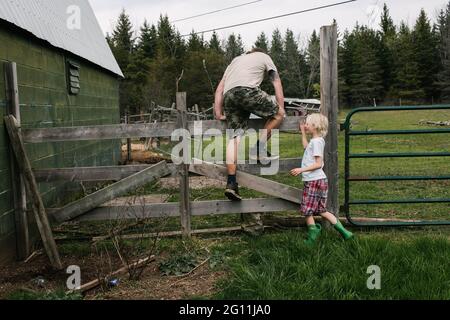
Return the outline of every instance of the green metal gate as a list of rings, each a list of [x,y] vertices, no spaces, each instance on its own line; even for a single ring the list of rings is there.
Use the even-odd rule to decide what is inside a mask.
[[[429,134],[431,135],[444,133],[449,134],[450,141],[450,128],[440,129],[392,130],[354,131],[351,128],[351,119],[357,113],[366,112],[407,111],[430,110],[450,110],[450,105],[436,105],[432,106],[414,106],[392,107],[368,107],[353,109],[347,116],[345,123],[345,200],[343,208],[347,218],[350,223],[356,226],[416,226],[439,225],[450,225],[450,220],[438,221],[424,220],[413,222],[393,222],[359,223],[353,220],[350,208],[356,205],[404,204],[424,203],[450,203],[450,198],[415,199],[393,200],[373,200],[351,199],[350,194],[350,182],[373,181],[399,181],[442,180],[450,180],[450,158],[448,168],[442,175],[436,176],[382,176],[360,177],[352,177],[350,173],[350,163],[351,159],[386,158],[402,158],[425,157],[450,157],[450,153],[450,152],[432,152],[398,153],[363,153],[357,154],[351,152],[350,137],[355,136],[406,135]]]

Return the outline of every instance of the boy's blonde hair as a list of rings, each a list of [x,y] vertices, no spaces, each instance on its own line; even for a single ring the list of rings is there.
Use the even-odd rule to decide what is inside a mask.
[[[329,125],[327,117],[323,115],[318,113],[314,113],[314,114],[309,115],[306,120],[306,123],[311,126],[315,128],[320,136],[323,137],[327,136],[328,130],[328,125]]]

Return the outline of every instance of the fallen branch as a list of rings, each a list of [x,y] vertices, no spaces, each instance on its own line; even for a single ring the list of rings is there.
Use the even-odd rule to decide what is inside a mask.
[[[420,120],[419,123],[421,125],[427,125],[444,126],[450,126],[450,120],[448,121],[434,121]]]
[[[43,251],[41,250],[36,250],[38,251],[34,251],[24,262],[24,263],[28,263],[32,258],[43,253]]]
[[[137,234],[123,235],[119,237],[125,239],[137,239],[146,238],[163,237],[167,237],[183,235],[181,231],[171,231],[169,232],[152,233],[146,234]],[[217,228],[207,229],[193,230],[190,234],[200,234],[217,233],[226,232],[241,231],[243,227],[239,226],[240,227],[235,227]],[[107,236],[100,237],[95,237],[91,240],[95,242],[106,240],[110,237]]]
[[[93,281],[87,283],[83,285],[78,289],[67,291],[66,294],[70,294],[78,292],[84,293],[85,292],[93,289],[97,287],[101,284],[101,281],[106,281],[108,278],[124,273],[133,268],[138,268],[155,260],[155,256],[151,256],[140,260],[128,266],[124,267],[121,268],[116,271],[113,272],[103,279],[97,279]]]

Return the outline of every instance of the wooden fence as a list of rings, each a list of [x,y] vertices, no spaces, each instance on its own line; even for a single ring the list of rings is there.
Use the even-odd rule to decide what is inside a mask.
[[[60,268],[60,262],[47,220],[47,215],[54,221],[59,223],[71,220],[90,221],[180,216],[182,233],[186,238],[192,234],[190,220],[192,216],[234,213],[255,213],[297,210],[302,190],[257,176],[261,166],[249,164],[240,165],[237,177],[240,185],[268,195],[270,198],[245,200],[238,202],[224,201],[220,200],[191,202],[189,198],[190,189],[189,182],[190,173],[225,181],[227,175],[225,166],[209,163],[172,165],[164,161],[154,165],[96,167],[88,168],[77,168],[31,169],[22,143],[28,144],[67,141],[77,141],[161,137],[170,137],[175,129],[182,128],[188,130],[193,136],[196,123],[188,120],[186,105],[186,93],[177,93],[177,122],[129,124],[57,128],[21,129],[13,113],[5,118],[16,157],[16,173],[18,168],[21,172],[15,174],[17,183],[16,190],[22,190],[24,184],[19,180],[20,174],[26,175],[26,182],[34,203],[33,207],[43,242],[53,266]],[[331,147],[325,156],[326,170],[331,174],[330,179],[331,191],[330,197],[333,208],[337,203],[337,93],[335,44],[330,46],[329,42],[336,42],[335,25],[323,28],[321,42],[326,51],[322,56],[322,77],[326,83],[322,82],[322,112],[330,117],[330,133],[327,139]],[[43,208],[37,189],[37,182],[52,182],[61,181],[116,181],[114,184],[60,208],[53,209]],[[178,176],[180,183],[180,203],[165,203],[128,206],[101,206],[105,203],[130,192],[155,180],[169,175]],[[286,117],[280,129],[282,131],[298,132],[300,117]],[[203,133],[210,129],[217,129],[224,133],[227,128],[224,121],[207,120],[202,122]],[[299,166],[301,159],[284,159],[279,162],[280,172],[287,172],[291,169]],[[249,126],[257,130],[263,128],[265,122],[260,119],[250,120]],[[16,207],[20,213],[21,203],[18,198]]]

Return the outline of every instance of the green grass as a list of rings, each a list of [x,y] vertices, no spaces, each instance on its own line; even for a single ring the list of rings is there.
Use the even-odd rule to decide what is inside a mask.
[[[258,238],[246,238],[244,242],[228,243],[223,244],[215,250],[228,252],[227,268],[231,276],[218,283],[219,291],[215,299],[270,299],[291,300],[332,299],[450,299],[450,270],[447,265],[450,260],[450,242],[447,236],[441,234],[435,235],[431,232],[427,234],[408,236],[404,239],[395,232],[386,236],[382,233],[357,233],[357,239],[345,243],[334,231],[326,231],[314,247],[308,247],[303,242],[305,232],[291,231],[276,234],[267,234]],[[381,270],[381,290],[371,290],[367,289],[367,281],[371,274],[366,273],[370,265],[378,265]]]

